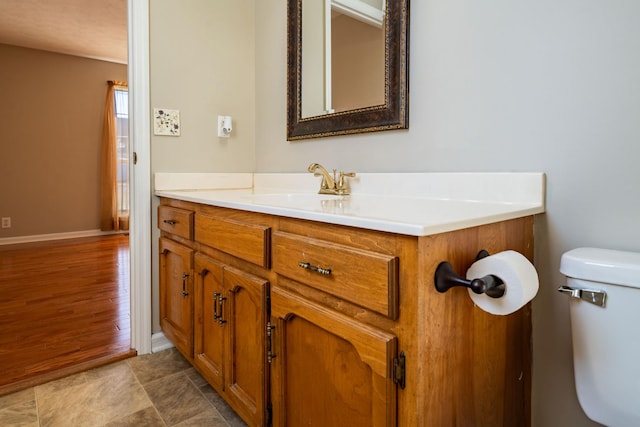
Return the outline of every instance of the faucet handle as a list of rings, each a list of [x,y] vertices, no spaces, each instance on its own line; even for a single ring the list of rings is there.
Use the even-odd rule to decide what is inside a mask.
[[[339,175],[339,179],[337,183],[337,189],[341,191],[347,190],[347,184],[345,179],[343,178],[348,177],[355,177],[357,173],[353,172],[346,172],[340,171]]]

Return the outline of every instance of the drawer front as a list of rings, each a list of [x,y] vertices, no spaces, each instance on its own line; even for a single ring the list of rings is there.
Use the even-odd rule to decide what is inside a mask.
[[[158,206],[158,228],[163,231],[182,237],[186,239],[193,240],[193,221],[194,213],[189,210],[167,206]]]
[[[279,231],[273,234],[273,268],[279,274],[328,293],[394,319],[398,317],[398,258],[394,256],[361,249],[326,241]]]
[[[213,217],[197,213],[195,220],[195,235],[198,242],[265,268],[269,268],[271,261],[270,250],[271,228],[267,226],[220,218]]]

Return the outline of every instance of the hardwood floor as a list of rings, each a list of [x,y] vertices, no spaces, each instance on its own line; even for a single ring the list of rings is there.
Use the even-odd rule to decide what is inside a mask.
[[[70,374],[136,355],[130,348],[129,241],[127,234],[110,236],[74,239],[0,247],[0,395],[9,393]]]

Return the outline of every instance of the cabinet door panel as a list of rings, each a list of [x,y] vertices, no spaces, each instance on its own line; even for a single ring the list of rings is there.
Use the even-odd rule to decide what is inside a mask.
[[[232,362],[227,365],[227,392],[233,406],[246,419],[254,421],[251,425],[262,425],[264,421],[264,414],[267,397],[268,383],[266,375],[266,355],[265,351],[267,312],[266,307],[266,300],[269,289],[268,281],[233,268],[226,265],[223,273],[225,287],[228,291],[223,311],[225,325],[228,329],[228,340],[229,358]]]
[[[396,388],[391,376],[393,359],[396,354],[397,340],[395,336],[381,331],[283,290],[273,288],[271,296],[271,309],[272,319],[277,322],[275,337],[277,350],[272,369],[272,381],[274,389],[274,426],[314,425],[355,427],[392,426],[396,425]]]
[[[196,274],[195,299],[194,363],[213,387],[222,393],[224,389],[224,355],[225,349],[224,324],[220,324],[218,316],[219,306],[219,299],[223,292],[223,269],[222,264],[197,252],[195,259],[195,270]]]
[[[193,288],[192,283],[193,253],[192,249],[166,238],[160,238],[160,321],[162,329],[165,334],[183,354],[189,358],[193,357]]]

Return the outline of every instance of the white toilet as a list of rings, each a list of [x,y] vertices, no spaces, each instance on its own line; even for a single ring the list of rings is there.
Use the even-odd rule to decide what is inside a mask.
[[[573,348],[575,381],[577,393],[582,409],[590,419],[610,427],[640,426],[640,253],[636,253],[590,248],[578,248],[565,253],[561,259],[560,271],[567,277],[567,285],[557,290],[570,296],[570,312]]]

